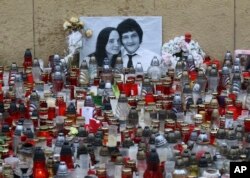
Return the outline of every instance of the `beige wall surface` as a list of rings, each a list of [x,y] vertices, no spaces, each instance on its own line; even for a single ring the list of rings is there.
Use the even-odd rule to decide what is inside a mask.
[[[32,49],[34,57],[41,58],[47,61],[49,55],[56,53],[63,55],[66,47],[65,38],[65,33],[62,27],[64,20],[74,16],[162,16],[163,20],[163,43],[177,36],[183,35],[187,31],[191,32],[194,40],[198,41],[205,52],[214,58],[222,60],[226,50],[232,51],[236,48],[250,49],[250,18],[250,0],[0,0],[0,65],[6,65],[14,61],[21,65],[23,58],[24,51],[27,47]]]

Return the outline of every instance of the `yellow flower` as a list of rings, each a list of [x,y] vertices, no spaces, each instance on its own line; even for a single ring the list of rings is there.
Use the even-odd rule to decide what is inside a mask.
[[[88,38],[89,38],[93,35],[93,31],[91,29],[87,29],[85,32],[85,36]]]
[[[78,134],[78,130],[74,127],[70,127],[70,130],[69,135],[77,135]]]
[[[75,23],[75,24],[79,22],[79,19],[76,17],[71,17],[70,20],[71,23]]]
[[[66,30],[72,26],[71,23],[70,23],[67,21],[65,21],[63,25],[64,30]]]
[[[83,28],[84,26],[84,22],[80,21],[78,24],[79,26]]]

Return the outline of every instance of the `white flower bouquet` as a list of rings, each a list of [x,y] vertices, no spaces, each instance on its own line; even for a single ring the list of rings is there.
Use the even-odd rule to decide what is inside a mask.
[[[91,29],[85,29],[84,26],[84,22],[80,21],[80,19],[76,17],[71,17],[70,19],[65,21],[63,25],[64,30],[68,33],[67,36],[67,46],[68,44],[67,54],[64,59],[65,64],[66,63],[70,63],[69,62],[74,65],[77,66],[79,65],[79,56],[80,50],[83,46],[83,39],[84,37],[89,38],[92,36],[93,32]]]
[[[202,49],[198,43],[193,40],[191,40],[191,34],[188,33],[184,36],[176,37],[168,42],[163,44],[162,49],[162,65],[168,68],[175,68],[177,61],[181,58],[183,53],[185,53],[189,55],[191,54],[193,57],[196,69],[197,68],[199,68],[203,62],[204,56],[205,58],[205,53]]]

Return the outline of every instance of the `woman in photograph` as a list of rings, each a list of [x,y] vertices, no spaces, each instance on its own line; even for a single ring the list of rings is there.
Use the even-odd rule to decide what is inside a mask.
[[[107,58],[111,67],[114,67],[116,60],[117,57],[120,56],[121,44],[119,34],[116,29],[116,28],[111,27],[107,27],[100,31],[100,32],[97,38],[96,47],[96,51],[93,53],[89,55],[89,57],[94,56],[95,56],[98,66],[101,67],[103,66],[103,62],[105,58]]]

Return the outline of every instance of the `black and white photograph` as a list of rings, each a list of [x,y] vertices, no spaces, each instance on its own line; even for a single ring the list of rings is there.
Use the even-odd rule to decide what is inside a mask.
[[[241,66],[244,66],[244,70],[247,71],[250,69],[250,50],[244,50],[239,49],[235,50],[235,57],[236,57],[240,59]]]
[[[114,67],[117,57],[120,56],[123,62],[123,67],[128,68],[135,67],[138,62],[141,62],[144,71],[146,71],[150,65],[153,58],[156,57],[160,60],[161,49],[162,39],[162,17],[158,16],[122,17],[124,16],[118,17],[80,17],[80,21],[84,21],[85,28],[93,29],[93,36],[87,39],[83,39],[83,47],[80,53],[80,59],[87,59],[92,56],[95,56],[99,67],[103,66],[103,62],[105,58],[109,60],[111,67]]]

